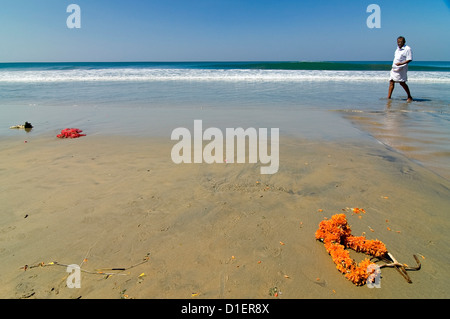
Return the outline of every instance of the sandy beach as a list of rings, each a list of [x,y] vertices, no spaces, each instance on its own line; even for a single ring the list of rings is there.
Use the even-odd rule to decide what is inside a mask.
[[[186,315],[213,315],[211,304],[237,308],[231,314],[217,306],[215,315],[246,316],[247,305],[271,305],[269,317],[309,314],[301,303],[311,306],[322,317],[324,310],[364,314],[382,311],[393,316],[392,308],[405,316],[405,310],[424,311],[419,299],[450,299],[450,43],[448,39],[450,0],[433,2],[379,1],[372,3],[324,1],[76,1],[3,1],[1,6],[0,95],[0,297],[11,304],[31,300],[144,300],[125,304],[143,304],[142,313],[177,318]],[[14,314],[30,309],[31,315],[59,316],[59,309],[47,307],[43,312],[23,305],[14,308]],[[380,267],[374,283],[367,278],[373,262]],[[375,307],[372,301],[394,300],[391,307]],[[99,311],[110,310],[117,316],[117,307],[96,307]],[[62,310],[79,310],[77,305]]]
[[[1,204],[0,255],[0,298],[94,298],[117,299],[121,298],[152,299],[179,298],[185,299],[246,298],[449,298],[450,271],[448,265],[450,182],[380,143],[350,140],[333,141],[280,137],[280,170],[274,175],[260,175],[259,164],[174,164],[169,155],[174,142],[168,138],[87,136],[77,139],[61,140],[50,133],[26,138],[21,135],[5,138],[0,147]],[[417,255],[422,265],[420,271],[410,271],[411,285],[393,268],[382,268],[381,289],[355,286],[337,271],[323,244],[315,239],[314,234],[322,220],[338,213],[346,213],[353,235],[365,234],[368,239],[380,239],[400,262],[414,265],[413,253]],[[81,264],[81,288],[67,288],[68,274],[63,264]],[[352,207],[364,208],[366,214],[351,214]],[[359,262],[365,255],[352,252],[352,257]]]

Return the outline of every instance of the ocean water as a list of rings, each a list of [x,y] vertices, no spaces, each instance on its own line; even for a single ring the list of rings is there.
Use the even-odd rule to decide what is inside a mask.
[[[411,62],[408,74],[408,84],[415,101],[407,104],[404,90],[397,84],[392,99],[386,100],[391,61],[351,61],[347,62],[185,62],[49,63],[0,63],[0,139],[7,136],[33,136],[45,134],[56,134],[65,127],[79,127],[89,134],[154,135],[167,136],[169,142],[172,130],[180,126],[192,128],[194,119],[202,119],[205,127],[255,127],[280,128],[280,134],[292,135],[311,139],[373,139],[449,177],[450,149],[450,62]],[[27,121],[35,126],[29,133],[8,128]]]

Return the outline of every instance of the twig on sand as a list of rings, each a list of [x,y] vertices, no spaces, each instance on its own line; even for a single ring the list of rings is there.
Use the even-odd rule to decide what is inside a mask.
[[[114,275],[127,275],[119,273],[121,271],[125,271],[133,268],[145,263],[149,261],[150,253],[147,253],[143,259],[143,260],[139,262],[128,267],[122,267],[104,268],[96,269],[92,271],[81,268],[82,265],[86,258],[84,258],[80,265],[80,270],[80,271],[91,274],[111,276]],[[62,263],[55,261],[47,263],[42,262],[31,266],[26,265],[20,268],[26,271],[26,270],[39,267],[58,266],[68,267],[71,265]],[[112,271],[120,271],[118,272],[110,272]]]
[[[407,270],[411,270],[416,271],[420,269],[421,268],[421,264],[419,260],[416,255],[413,255],[414,258],[417,264],[417,266],[413,267],[411,267],[405,264],[399,263],[396,259],[392,254],[388,252],[387,254],[391,260],[390,260],[386,258],[381,259],[387,263],[379,266],[381,268],[388,267],[395,268],[405,279],[408,283],[412,283],[412,281],[407,273]]]

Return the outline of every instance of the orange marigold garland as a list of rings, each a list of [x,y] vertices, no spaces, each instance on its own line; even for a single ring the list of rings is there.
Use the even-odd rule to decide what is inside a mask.
[[[322,241],[326,249],[331,256],[338,270],[345,275],[345,277],[351,281],[356,285],[364,285],[370,273],[367,273],[367,269],[370,264],[374,264],[367,258],[358,264],[350,257],[349,253],[345,248],[350,248],[358,252],[362,252],[375,257],[381,257],[388,253],[384,244],[378,240],[369,240],[362,236],[357,237],[351,235],[351,230],[347,222],[345,214],[336,214],[329,220],[323,220],[319,225],[319,229],[315,232],[316,239]]]

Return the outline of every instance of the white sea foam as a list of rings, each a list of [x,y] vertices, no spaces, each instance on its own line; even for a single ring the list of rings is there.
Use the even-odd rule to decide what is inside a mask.
[[[385,82],[389,77],[389,72],[383,71],[338,71],[316,70],[283,70],[227,69],[200,69],[140,68],[108,68],[106,69],[41,70],[8,70],[0,71],[0,82],[5,83],[79,82],[98,81],[96,82],[138,81],[142,82],[149,81],[216,81],[239,82],[270,82],[339,81],[374,82]],[[438,72],[410,71],[408,74],[410,82],[431,83],[450,83],[450,72]]]

